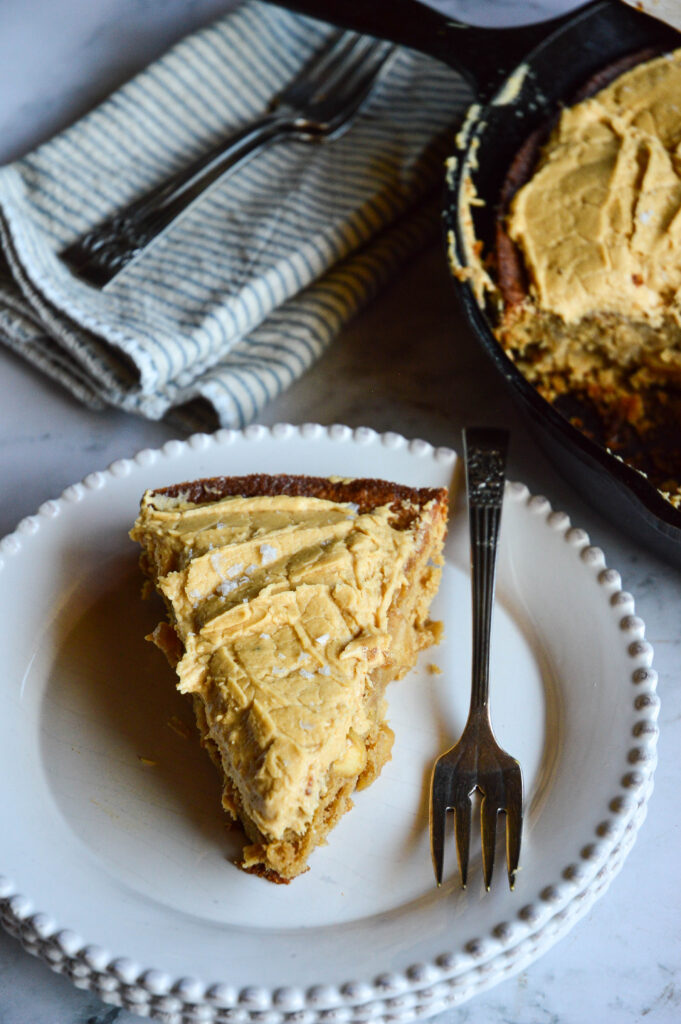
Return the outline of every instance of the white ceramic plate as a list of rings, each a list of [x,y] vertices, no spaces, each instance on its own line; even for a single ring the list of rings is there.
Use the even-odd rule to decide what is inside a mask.
[[[427,797],[431,761],[459,735],[468,706],[470,631],[467,527],[455,453],[395,435],[341,427],[281,426],[199,436],[113,464],[45,504],[1,543],[0,642],[4,654],[0,754],[5,823],[0,868],[0,911],[5,925],[33,952],[105,999],[166,1020],[264,1021],[405,1020],[438,1012],[519,969],[550,946],[602,892],[621,864],[643,817],[655,761],[657,700],[651,650],[629,596],[585,533],[521,485],[508,485],[503,518],[492,658],[492,715],[499,740],[523,764],[527,796],[521,870],[513,894],[506,883],[501,850],[491,894],[483,894],[476,836],[469,889],[461,891],[452,855],[443,889],[435,889],[429,852]],[[136,548],[127,538],[143,489],[204,476],[258,471],[379,477],[411,485],[452,486],[452,516],[442,585],[434,612],[445,621],[446,639],[440,647],[425,653],[415,671],[389,689],[391,723],[397,735],[393,759],[311,860],[311,870],[289,886],[276,886],[239,872],[230,862],[238,847],[224,826],[216,774],[191,734],[191,717],[160,654],[142,639],[162,613],[154,601],[141,602]]]

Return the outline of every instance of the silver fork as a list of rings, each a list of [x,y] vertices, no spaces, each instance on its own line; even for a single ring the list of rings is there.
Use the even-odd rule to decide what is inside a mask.
[[[264,116],[248,125],[146,194],[98,225],[60,253],[61,258],[81,277],[92,285],[103,287],[136,258],[203,194],[226,175],[265,147],[286,137],[311,143],[336,138],[347,129],[370,92],[382,67],[395,48],[392,44],[348,31],[334,33],[322,49],[275,99]]]
[[[467,882],[472,808],[471,799],[476,789],[482,796],[480,815],[484,884],[490,890],[495,856],[497,815],[503,811],[506,816],[506,854],[509,885],[513,889],[519,861],[522,826],[522,777],[519,762],[499,747],[493,734],[489,714],[489,658],[497,547],[503,497],[508,436],[506,431],[473,427],[463,432],[470,529],[473,620],[472,688],[468,720],[459,742],[436,760],[431,781],[430,808],[431,849],[437,884],[442,884],[447,811],[453,810],[457,851],[462,888]]]

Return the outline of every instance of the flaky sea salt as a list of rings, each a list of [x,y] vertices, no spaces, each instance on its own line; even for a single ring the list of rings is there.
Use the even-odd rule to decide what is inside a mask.
[[[234,580],[226,580],[219,585],[217,589],[219,593],[225,596],[237,589],[239,585],[239,582]]]
[[[271,545],[267,544],[261,544],[259,550],[261,558],[263,564],[267,564],[273,561],[277,558],[279,553],[277,549]]]

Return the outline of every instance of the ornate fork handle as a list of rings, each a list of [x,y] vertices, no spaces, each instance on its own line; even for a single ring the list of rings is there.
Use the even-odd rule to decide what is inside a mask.
[[[504,490],[505,465],[508,443],[508,432],[494,429],[474,428],[464,431],[464,441],[470,530],[473,619],[473,652],[470,709],[461,739],[435,761],[431,782],[430,803],[431,850],[437,883],[442,883],[447,812],[453,809],[457,850],[462,886],[467,884],[472,808],[471,798],[476,791],[481,795],[480,816],[483,874],[486,889],[490,889],[495,856],[497,817],[503,812],[506,818],[506,855],[509,883],[513,889],[520,855],[523,792],[522,773],[518,761],[500,747],[494,736],[489,715],[489,660],[497,546]]]
[[[473,643],[471,713],[482,714],[489,720],[489,668],[492,612],[495,586],[497,548],[504,490],[505,468],[509,437],[505,431],[488,428],[468,428],[464,436],[470,528],[473,617]]]
[[[195,200],[227,173],[281,137],[300,128],[295,118],[279,110],[252,123],[178,173],[94,228],[62,252],[60,257],[89,283],[102,287],[134,259],[173,222],[192,205]]]

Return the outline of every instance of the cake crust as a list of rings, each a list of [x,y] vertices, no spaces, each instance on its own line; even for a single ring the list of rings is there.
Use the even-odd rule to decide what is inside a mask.
[[[242,476],[220,476],[175,484],[154,490],[152,495],[173,498],[181,497],[194,504],[204,504],[232,496],[254,497],[264,495],[286,495],[298,497],[312,497],[335,502],[357,504],[361,513],[388,504],[393,512],[393,521],[397,528],[405,529],[414,522],[419,510],[430,502],[446,505],[446,492],[436,488],[415,488],[374,478],[350,478],[279,474],[250,474]]]

